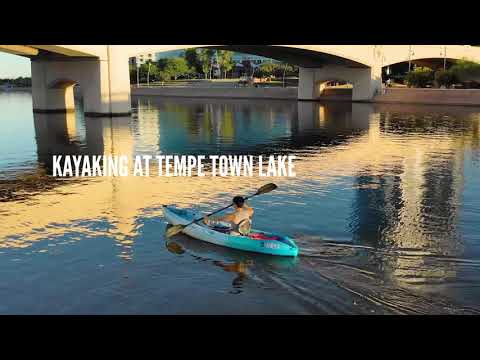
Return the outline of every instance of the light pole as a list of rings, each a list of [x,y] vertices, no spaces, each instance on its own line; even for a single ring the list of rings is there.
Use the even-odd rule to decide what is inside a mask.
[[[411,69],[411,63],[412,49],[412,45],[409,45],[409,65],[408,70],[410,73]]]
[[[444,46],[444,52],[443,50],[444,60],[444,72],[446,69],[446,48],[448,47]]]
[[[139,88],[139,71],[140,65],[138,61],[137,62],[137,58],[135,58],[135,62],[137,73],[137,88]]]
[[[148,65],[147,80],[147,86],[149,86],[149,80],[150,70],[151,62],[149,62]]]

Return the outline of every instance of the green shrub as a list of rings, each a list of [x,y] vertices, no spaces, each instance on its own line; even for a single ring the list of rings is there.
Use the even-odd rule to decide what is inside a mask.
[[[450,69],[460,81],[465,81],[478,80],[480,77],[480,63],[464,59],[462,60],[458,60]]]
[[[405,79],[409,87],[418,87],[423,88],[433,81],[434,77],[434,73],[433,70],[427,67],[417,67],[415,70],[411,71],[406,75]]]
[[[165,60],[163,70],[161,67],[160,69],[171,77],[173,77],[176,81],[179,76],[188,74],[192,72],[191,68],[189,67],[187,62],[185,58],[177,57],[175,58],[170,58]]]
[[[456,76],[455,72],[454,72],[450,70],[446,70],[440,69],[442,70],[437,70],[435,73],[435,81],[439,87],[444,86],[448,88],[452,85],[458,82],[457,76]]]

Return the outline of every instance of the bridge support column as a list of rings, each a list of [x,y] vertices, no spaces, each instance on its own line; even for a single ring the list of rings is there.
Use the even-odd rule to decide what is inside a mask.
[[[32,85],[32,94],[33,108],[34,112],[45,113],[57,113],[74,111],[74,104],[73,87],[76,82],[63,78],[52,78],[49,69],[51,65],[49,62],[37,61],[32,60],[31,63]]]
[[[298,95],[298,100],[321,100],[324,84],[329,81],[338,80],[346,81],[353,84],[352,97],[352,101],[371,101],[375,95],[381,91],[381,67],[366,68],[357,68],[335,65],[327,65],[321,68],[300,68]]]
[[[125,116],[131,113],[130,92],[130,86],[128,68],[128,61],[122,57],[108,56],[106,60],[94,58],[80,58],[56,60],[37,59],[32,61],[32,95],[34,112],[68,112],[74,110],[73,86],[79,84],[83,97],[85,116]]]

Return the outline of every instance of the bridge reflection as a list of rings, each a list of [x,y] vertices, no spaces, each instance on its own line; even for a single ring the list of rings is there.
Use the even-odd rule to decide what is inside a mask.
[[[360,104],[332,103],[327,107],[312,102],[280,101],[270,100],[266,101],[198,99],[182,99],[176,98],[171,102],[156,98],[134,98],[136,119],[138,123],[136,131],[144,131],[148,128],[149,137],[141,138],[136,151],[161,152],[173,154],[215,154],[221,149],[222,153],[235,154],[271,154],[283,152],[287,150],[306,149],[310,146],[325,145],[341,142],[343,137],[352,136],[368,130],[369,122],[368,105]],[[351,115],[354,110],[357,116]],[[362,107],[367,110],[362,113]]]
[[[384,156],[391,156],[389,172],[376,173],[373,162],[369,164],[370,169],[366,168],[355,177],[357,191],[352,209],[350,226],[354,241],[365,243],[378,248],[396,249],[399,253],[392,257],[381,257],[380,268],[391,270],[396,279],[417,285],[447,280],[456,277],[456,265],[448,261],[448,258],[462,257],[465,247],[459,228],[460,209],[463,194],[465,153],[468,149],[479,150],[479,139],[480,111],[473,109],[460,108],[416,107],[387,107],[379,106],[375,108],[379,113],[376,126],[372,126],[370,133],[375,129],[376,135],[386,140],[377,143],[385,143],[385,147],[376,147],[377,151],[384,151]],[[432,255],[439,256],[438,260],[446,262],[441,266],[428,266]],[[406,137],[412,138],[404,146],[400,145]]]

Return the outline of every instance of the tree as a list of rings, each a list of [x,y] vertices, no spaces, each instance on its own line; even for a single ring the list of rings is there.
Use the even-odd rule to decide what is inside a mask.
[[[241,62],[243,66],[244,71],[246,76],[251,76],[249,75],[253,73],[253,67],[250,61],[251,60],[242,60],[242,62]]]
[[[217,52],[217,60],[220,67],[224,73],[224,78],[226,78],[226,76],[227,72],[232,70],[234,66],[233,57],[233,52],[224,50],[221,50]]]
[[[191,69],[191,70],[197,72],[195,73],[200,73],[202,72],[202,68],[197,51],[194,47],[189,49],[185,50],[184,57],[188,65]]]
[[[162,82],[167,81],[171,79],[171,75],[170,74],[162,70],[158,72],[158,80]]]
[[[31,87],[31,78],[29,77],[18,77],[14,79],[0,79],[0,85],[3,84],[8,84],[17,87]]]
[[[417,67],[412,71],[408,72],[405,79],[409,87],[410,86],[424,88],[428,84],[432,82],[434,77],[434,73],[433,70],[427,67]]]
[[[269,62],[265,62],[260,65],[259,70],[260,76],[265,77],[270,77],[274,76],[275,71],[278,69],[278,64],[273,63]]]
[[[129,64],[129,65],[130,83],[132,84],[136,83],[137,75],[137,68],[135,64]]]
[[[151,82],[152,81],[158,81],[158,75],[160,71],[160,70],[156,64],[152,62],[151,64],[150,62],[149,74]]]
[[[191,70],[186,61],[185,58],[179,57],[174,58],[166,59],[165,66],[162,71],[168,74],[176,80],[179,76],[187,74],[191,72]]]
[[[277,78],[281,78],[285,75],[286,76],[298,76],[298,67],[282,63],[263,62],[265,63],[261,64],[259,70],[260,76],[265,77],[273,76]]]
[[[435,81],[438,85],[439,86],[444,86],[447,88],[454,84],[458,81],[456,74],[451,70],[446,70],[440,69],[435,72]]]
[[[157,65],[149,60],[149,61],[146,62],[140,65],[139,71],[139,75],[140,81],[141,83],[147,82],[147,77],[149,81],[156,81],[158,77],[159,69]]]
[[[480,79],[480,63],[464,59],[457,61],[450,69],[453,74],[461,81],[478,80]]]
[[[202,70],[205,76],[205,79],[207,79],[207,76],[211,69],[212,65],[213,58],[214,52],[212,49],[201,49],[198,55],[198,58],[200,62]]]

